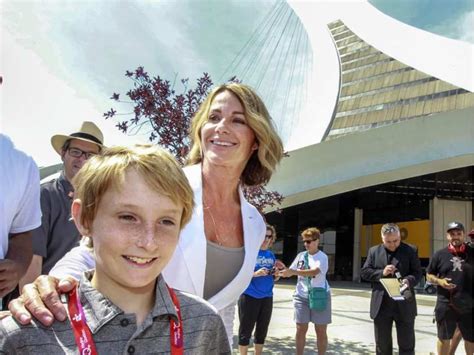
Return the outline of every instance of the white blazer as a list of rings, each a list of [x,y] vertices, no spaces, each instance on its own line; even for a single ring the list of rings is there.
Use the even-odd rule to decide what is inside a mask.
[[[182,231],[175,253],[162,273],[166,281],[171,287],[203,297],[207,247],[204,226],[202,199],[202,185],[201,164],[183,168],[185,173],[194,192],[195,206],[191,220]],[[252,277],[259,249],[264,239],[266,228],[264,220],[255,207],[249,204],[239,187],[243,227],[245,256],[242,268],[231,282],[215,295],[208,300],[218,311],[224,310],[227,306],[231,306],[223,313],[230,313],[227,315],[222,314],[227,327],[232,327],[233,307],[241,294],[248,286]],[[60,278],[69,275],[79,279],[84,271],[95,267],[95,261],[93,256],[86,247],[82,245],[74,248],[59,261],[50,272],[49,274]]]
[[[171,260],[163,271],[164,278],[171,287],[203,297],[206,260],[207,242],[204,231],[204,226],[202,196],[202,183],[201,164],[185,167],[185,173],[194,192],[195,206],[191,220],[181,232],[179,243]],[[235,303],[251,281],[258,253],[266,232],[266,226],[262,217],[255,207],[248,203],[239,187],[242,218],[245,256],[242,268],[231,282],[215,295],[208,300],[213,305],[220,311],[226,307]]]

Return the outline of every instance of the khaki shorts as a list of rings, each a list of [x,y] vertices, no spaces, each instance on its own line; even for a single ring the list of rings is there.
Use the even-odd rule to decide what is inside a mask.
[[[309,304],[308,299],[303,298],[297,295],[294,295],[293,303],[294,307],[294,319],[296,323],[305,324],[311,322],[317,325],[326,325],[332,323],[331,312],[331,294],[332,293],[328,292],[328,296],[327,305],[326,309],[322,311],[317,311],[309,309]]]

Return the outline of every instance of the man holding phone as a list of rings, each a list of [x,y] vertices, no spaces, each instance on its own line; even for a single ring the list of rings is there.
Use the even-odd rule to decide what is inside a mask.
[[[361,278],[372,282],[372,292],[370,310],[370,315],[374,322],[376,349],[376,354],[392,354],[393,350],[392,339],[392,327],[394,321],[397,329],[397,338],[399,349],[399,354],[415,354],[415,337],[414,324],[417,313],[416,301],[413,288],[420,280],[422,273],[419,259],[415,248],[401,241],[400,230],[399,226],[393,223],[387,223],[382,226],[381,231],[382,243],[369,249],[367,258],[361,271]],[[397,277],[401,283],[401,289],[406,287],[405,296],[401,301],[392,299],[382,285],[380,278]]]

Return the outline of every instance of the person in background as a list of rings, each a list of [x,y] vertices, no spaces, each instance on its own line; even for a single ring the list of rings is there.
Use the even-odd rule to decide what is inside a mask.
[[[290,267],[279,272],[278,276],[285,277],[297,276],[298,278],[293,303],[295,310],[294,316],[296,324],[296,355],[303,355],[306,342],[306,336],[309,321],[314,323],[317,340],[317,346],[318,354],[325,354],[328,346],[327,329],[327,325],[331,323],[331,299],[330,288],[326,279],[328,268],[328,257],[323,251],[319,250],[320,237],[320,233],[319,229],[313,227],[305,230],[301,233],[302,238],[306,251],[300,252],[293,261]],[[310,278],[311,287],[319,287],[327,289],[327,304],[325,309],[321,311],[310,309],[308,297],[309,297],[308,278]]]
[[[369,249],[367,258],[361,270],[361,277],[365,280],[372,282],[372,291],[370,309],[370,316],[374,321],[374,326],[376,349],[376,354],[388,355],[393,353],[392,332],[393,322],[395,322],[397,333],[397,340],[400,354],[415,354],[415,332],[414,328],[417,309],[414,287],[421,279],[422,273],[420,262],[416,249],[410,245],[401,242],[400,230],[399,225],[392,223],[382,225],[381,232],[382,243]],[[380,281],[381,278],[395,278],[396,277],[407,287],[406,296],[403,300],[395,300],[390,297]]]
[[[469,239],[466,244],[470,247],[473,248],[474,248],[474,229],[473,229],[469,232],[468,237],[469,235]]]
[[[462,335],[460,331],[459,327],[456,326],[456,328],[452,338],[449,345],[448,355],[455,355],[457,348],[462,339]]]
[[[71,207],[74,192],[71,182],[74,177],[90,157],[99,153],[103,146],[103,133],[93,122],[83,121],[79,129],[68,135],[62,134],[54,135],[51,139],[51,144],[53,148],[61,157],[63,168],[58,178],[46,182],[41,185],[41,201],[42,221],[41,226],[33,231],[33,258],[26,274],[22,279],[20,287],[33,281],[41,274],[48,274],[52,267],[70,250],[78,244],[81,237],[71,217]]]
[[[15,295],[15,290],[21,278],[25,273],[32,258],[32,250],[31,231],[41,224],[40,194],[39,185],[39,171],[33,159],[15,147],[10,138],[0,133],[0,310],[5,309],[10,298]]]
[[[265,235],[266,225],[259,211],[245,200],[242,188],[246,186],[256,186],[268,182],[283,155],[283,145],[274,127],[273,122],[263,102],[253,89],[246,85],[238,83],[230,83],[219,86],[212,90],[193,118],[190,133],[192,144],[187,165],[184,170],[194,192],[196,204],[191,220],[182,231],[177,247],[172,258],[162,273],[166,281],[173,287],[204,298],[216,307],[224,321],[229,341],[232,345],[235,306],[240,296],[251,281],[258,252]],[[64,308],[59,299],[58,291],[69,291],[83,271],[94,267],[94,256],[86,246],[80,245],[65,256],[51,271],[49,276],[40,276],[33,284],[25,285],[22,296],[11,303],[9,308],[17,320],[24,324],[31,320],[31,315],[25,306],[45,325],[51,324],[54,316],[63,321],[65,314]]]
[[[462,339],[462,335],[460,330],[458,326],[456,326],[456,329],[451,340],[449,349],[448,354],[449,355],[455,355],[457,348],[459,344]],[[473,237],[474,239],[474,229],[469,232],[468,237],[469,235],[469,239],[466,243],[467,247],[474,248]]]
[[[276,232],[273,226],[267,225],[265,240],[263,241],[258,254],[253,277],[250,284],[240,297],[238,304],[239,322],[239,350],[241,355],[246,355],[253,330],[255,327],[254,343],[255,355],[261,355],[271,318],[273,306],[273,289],[276,278],[275,274],[280,269],[284,268],[284,264],[277,260],[270,249],[276,239]]]
[[[0,310],[6,309],[10,299],[18,296],[18,284],[21,278],[26,272],[31,261],[32,253],[31,231],[41,224],[41,216],[39,182],[39,171],[33,159],[15,147],[9,137],[0,133]]]
[[[438,354],[447,354],[450,348],[450,344],[457,326],[463,338],[466,354],[473,354],[474,350],[473,311],[473,292],[472,277],[474,258],[473,248],[464,243],[465,237],[465,230],[462,223],[454,221],[447,225],[446,232],[446,237],[448,241],[448,246],[435,252],[427,269],[427,280],[437,286],[437,299],[435,307],[435,314],[438,338],[437,345]]]
[[[130,148],[118,147],[110,148],[84,165],[73,180],[76,195],[72,205],[72,215],[80,233],[90,239],[97,260],[96,268],[84,273],[78,287],[68,294],[69,321],[63,322],[55,321],[49,329],[36,322],[23,327],[10,316],[0,321],[0,353],[43,353],[92,354],[155,353],[230,354],[230,350],[223,323],[215,309],[203,300],[184,292],[168,288],[160,273],[171,258],[178,242],[180,230],[191,218],[193,206],[193,193],[188,181],[177,161],[167,152],[151,145],[143,145]]]

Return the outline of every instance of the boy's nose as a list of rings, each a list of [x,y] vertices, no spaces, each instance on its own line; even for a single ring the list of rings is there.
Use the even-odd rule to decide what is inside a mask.
[[[158,243],[158,239],[157,234],[155,228],[151,226],[146,226],[140,234],[141,234],[137,239],[137,244],[139,247],[146,248],[152,248],[152,249],[156,247]]]

